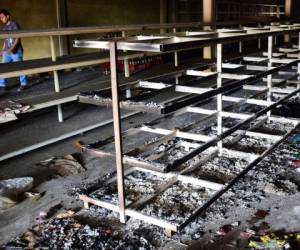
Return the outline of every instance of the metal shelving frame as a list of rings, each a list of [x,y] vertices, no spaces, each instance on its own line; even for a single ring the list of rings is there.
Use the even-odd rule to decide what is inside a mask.
[[[230,188],[236,181],[242,177],[294,131],[299,124],[299,120],[271,117],[271,111],[287,100],[300,93],[300,82],[297,80],[293,82],[297,87],[288,90],[273,87],[272,74],[297,64],[298,75],[300,71],[300,53],[296,59],[286,58],[273,58],[273,49],[274,37],[284,35],[298,34],[300,39],[300,24],[294,24],[267,28],[263,30],[253,28],[245,30],[229,30],[205,32],[201,31],[197,34],[183,36],[145,37],[141,39],[136,37],[119,40],[92,41],[90,40],[74,41],[74,47],[108,49],[110,53],[112,100],[114,127],[114,136],[116,165],[117,173],[118,205],[93,199],[87,196],[79,197],[84,201],[85,207],[94,204],[118,212],[122,223],[126,222],[126,215],[165,228],[167,233],[176,232],[183,228]],[[148,127],[140,128],[149,132],[161,134],[167,139],[173,136],[180,137],[202,142],[202,144],[194,145],[190,151],[182,157],[173,161],[171,166],[177,166],[184,163],[208,149],[214,148],[220,153],[223,149],[222,140],[237,131],[242,130],[251,123],[255,121],[255,126],[260,126],[263,122],[273,120],[281,122],[288,122],[294,125],[293,129],[282,136],[276,137],[272,146],[259,155],[253,155],[252,160],[246,168],[231,181],[217,190],[209,200],[198,208],[181,224],[174,224],[159,218],[149,216],[125,206],[124,171],[124,164],[132,164],[137,162],[130,161],[128,157],[124,157],[122,143],[120,116],[120,108],[118,88],[117,64],[117,50],[160,52],[169,52],[199,48],[213,45],[217,45],[217,69],[215,73],[218,77],[216,89],[202,90],[210,95],[205,98],[216,96],[217,100],[217,110],[206,110],[195,107],[186,107],[185,111],[206,114],[208,118],[217,117],[217,136],[207,137],[178,130],[172,131]],[[222,70],[222,50],[223,44],[259,38],[268,38],[268,49],[267,58],[247,58],[251,60],[268,62],[264,76],[267,76],[267,87],[247,86],[248,89],[259,91],[267,93],[267,101],[257,101],[257,104],[265,107],[254,114],[232,113],[223,111],[223,101],[227,98],[239,104],[255,101],[255,99],[224,97],[224,92],[239,86],[245,86],[247,81],[257,79],[257,77],[240,75],[233,75],[228,77],[237,80],[233,83],[223,86],[222,81],[224,77]],[[222,127],[222,117],[232,117],[242,121],[229,129]],[[274,90],[285,96],[276,102],[271,102],[271,94]],[[141,204],[145,204],[154,197],[144,197]],[[187,92],[199,94],[199,89],[191,88]],[[186,169],[182,172],[175,175],[174,179],[179,180]],[[96,150],[88,149],[96,155],[103,155],[103,153]],[[185,178],[186,182],[195,184],[195,179]],[[297,48],[294,52],[300,51],[300,41]],[[143,166],[142,171],[152,171]],[[165,190],[166,186],[163,187],[160,191]],[[251,133],[246,130],[242,133]],[[259,135],[263,137],[271,135]],[[282,66],[276,67],[277,63]]]

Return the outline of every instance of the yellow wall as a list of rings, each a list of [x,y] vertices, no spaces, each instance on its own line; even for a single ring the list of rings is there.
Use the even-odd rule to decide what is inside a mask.
[[[52,28],[56,26],[55,15],[55,1],[49,0],[1,0],[0,8],[5,8],[11,13],[12,19],[19,23],[22,29]],[[44,57],[50,57],[49,46],[49,38],[45,37],[38,37],[36,38],[26,38],[22,39],[23,46],[25,50],[24,59],[28,59]]]
[[[151,0],[132,0],[128,1],[122,0],[87,0],[83,1],[79,0],[68,0],[68,20],[69,26],[91,26],[114,25],[140,24],[159,23],[159,17],[160,13],[159,5],[159,1]],[[74,36],[69,39],[71,40],[75,38],[97,37],[98,35],[90,34],[92,35]],[[87,50],[71,48],[72,53],[79,53]]]
[[[86,1],[78,0],[68,0],[68,17],[70,26],[108,25],[129,24],[154,23],[159,23],[159,1],[149,0],[112,0],[84,0]]]
[[[107,25],[128,24],[159,23],[159,1],[153,0],[82,0],[67,0],[68,20],[69,26],[96,26]],[[56,27],[56,21],[55,0],[0,0],[0,8],[8,9],[12,13],[12,18],[20,24],[22,29],[29,29],[52,28]],[[50,56],[49,41],[49,37],[38,37],[36,38],[23,38],[22,42],[25,50],[24,59],[30,59]],[[96,38],[96,34],[91,36]],[[77,52],[81,50],[71,50]]]

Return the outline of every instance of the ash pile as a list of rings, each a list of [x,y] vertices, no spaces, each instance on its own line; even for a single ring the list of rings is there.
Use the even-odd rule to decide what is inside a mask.
[[[92,209],[91,211],[87,211],[83,210],[77,213],[70,211],[66,211],[49,220],[47,218],[47,214],[42,213],[37,216],[34,226],[20,237],[3,247],[3,249],[88,249],[157,249],[158,245],[158,235],[155,236],[151,230],[144,227],[140,227],[133,230],[129,230],[125,229],[124,225],[120,225],[117,219],[112,217],[108,218],[104,216],[105,212],[101,214],[97,211]]]

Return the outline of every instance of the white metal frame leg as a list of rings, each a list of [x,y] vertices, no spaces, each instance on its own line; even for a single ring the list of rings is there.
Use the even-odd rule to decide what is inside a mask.
[[[178,53],[176,50],[174,53],[174,63],[175,67],[178,67],[179,63],[178,65]],[[176,33],[177,32],[176,28],[173,28],[173,33]]]
[[[239,41],[239,53],[242,53],[243,49],[243,42],[241,41]],[[240,27],[238,28],[243,29],[243,26],[241,25],[238,26]]]
[[[300,80],[300,62],[298,64],[298,68],[297,72],[299,75],[298,76],[298,80]],[[300,49],[300,32],[299,32],[298,47],[299,51]],[[298,52],[298,59],[300,60],[300,52]],[[297,89],[300,89],[300,84],[297,84]],[[298,93],[298,98],[300,95],[300,93]]]
[[[50,43],[51,53],[52,61],[55,62],[56,60],[55,46],[54,41],[54,37],[52,36],[50,36]],[[53,71],[54,83],[55,88],[55,92],[60,92],[60,87],[58,73],[57,71]],[[63,122],[63,118],[62,105],[60,104],[57,105],[58,116],[58,120],[59,122]]]
[[[125,76],[126,78],[130,77],[129,64],[129,62],[127,58],[125,58],[124,61],[124,68]]]
[[[124,61],[124,70],[125,76],[126,78],[130,77],[129,64],[129,62],[127,58],[125,58]],[[122,37],[125,38],[126,36],[126,32],[124,31],[122,31]],[[124,52],[126,52],[125,49]]]
[[[111,77],[112,100],[113,108],[114,134],[115,138],[116,165],[117,171],[117,183],[118,191],[119,209],[120,223],[126,223],[125,208],[125,200],[124,177],[123,155],[122,142],[121,129],[120,112],[119,97],[118,88],[119,82],[118,84],[117,65],[117,47],[116,42],[110,42],[110,55]]]
[[[258,49],[261,49],[262,46],[261,45],[262,42],[261,38],[258,38]],[[261,27],[261,24],[259,24],[258,27]]]
[[[269,36],[268,39],[268,69],[271,69],[272,65],[271,61],[273,52],[273,36]],[[268,90],[267,97],[267,101],[271,102],[271,98],[272,92],[271,94],[272,82],[272,74],[269,74],[267,78],[267,86]],[[267,114],[267,115],[269,119],[271,115],[271,111],[270,110]]]
[[[218,74],[217,83],[217,88],[222,87],[222,80],[221,76],[222,72],[222,44],[217,44],[217,70]],[[217,108],[218,112],[217,123],[217,134],[220,135],[222,134],[222,94],[218,94],[217,97]],[[219,141],[218,144],[218,148],[221,149],[222,149],[223,144],[222,141]]]

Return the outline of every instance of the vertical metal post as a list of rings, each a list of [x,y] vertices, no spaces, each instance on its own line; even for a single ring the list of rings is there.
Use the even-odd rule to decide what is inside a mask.
[[[215,21],[216,15],[216,5],[215,0],[203,0],[202,3],[203,15],[202,19],[204,23],[210,23]],[[203,50],[203,58],[206,59],[212,59],[213,55],[213,47],[204,47]],[[204,26],[203,29],[206,30],[210,30],[211,27],[209,26]]]
[[[258,49],[261,49],[261,39],[259,37],[258,42]]]
[[[293,0],[285,0],[285,17],[288,19],[290,19],[292,14],[292,8]],[[289,41],[290,43],[290,34],[285,34],[284,37],[284,42],[288,43]]]
[[[50,43],[51,53],[52,61],[54,62],[56,61],[56,57],[54,41],[54,37],[52,36],[50,36]],[[60,87],[59,82],[58,73],[57,71],[53,71],[54,83],[55,88],[55,92],[60,92]],[[63,122],[63,116],[61,103],[57,105],[58,114],[58,118],[59,122]]]
[[[132,96],[131,89],[126,89],[126,98],[131,98]]]
[[[261,47],[261,38],[258,38],[258,49],[261,49],[262,45]],[[261,24],[258,24],[258,27],[261,27]]]
[[[268,68],[270,69],[272,66],[272,62],[271,62],[273,51],[273,36],[269,36],[268,39]],[[269,74],[267,78],[267,89],[268,87],[267,100],[270,101],[271,101],[271,96],[272,80],[272,74]],[[271,115],[271,111],[270,111],[267,114],[269,118]]]
[[[126,78],[130,77],[129,65],[128,58],[125,58],[124,61],[124,68],[125,76]],[[124,31],[122,31],[122,37],[126,38],[124,37],[126,37],[126,32]],[[126,50],[123,51],[126,52]]]
[[[124,180],[124,173],[123,160],[122,143],[121,130],[120,111],[118,91],[118,87],[117,64],[117,49],[116,42],[110,42],[110,56],[111,78],[112,99],[113,117],[114,126],[115,146],[116,157],[117,179],[118,194],[119,204],[119,208],[120,222],[124,224],[126,220],[125,215],[125,203]]]
[[[130,77],[129,64],[129,62],[127,58],[125,58],[124,61],[124,66],[125,76],[126,78]]]
[[[298,48],[300,51],[300,31],[299,33],[298,37],[299,35],[298,44]],[[300,75],[300,62],[298,64],[298,72]],[[300,52],[298,52],[298,59],[300,60]],[[300,77],[300,76],[298,77],[299,79]]]
[[[176,50],[174,53],[174,63],[175,67],[178,67],[178,53]],[[173,28],[173,33],[176,33],[176,28]]]
[[[217,44],[217,70],[218,74],[217,83],[217,88],[222,87],[222,76],[221,78],[222,70],[222,44]],[[222,134],[222,94],[218,94],[217,97],[217,109],[218,113],[217,122],[217,134],[220,135]],[[218,148],[221,149],[223,145],[222,140],[218,142]]]
[[[174,63],[175,67],[178,67],[178,53],[176,50],[174,53]]]
[[[176,75],[175,78],[175,84],[178,85],[179,83],[179,77],[182,75]]]
[[[297,73],[299,74],[298,76],[298,80],[300,80],[300,62],[298,64],[298,69]],[[299,51],[300,49],[300,32],[299,32],[298,47]],[[300,60],[300,52],[298,52],[298,59]],[[297,89],[300,89],[300,84],[297,84]],[[298,93],[298,96],[300,96],[300,93]]]
[[[67,27],[67,10],[66,1],[68,0],[56,0],[56,12],[57,28]],[[67,37],[63,36],[58,36],[58,43],[59,51],[59,55],[62,56],[65,54],[68,54],[69,51]]]
[[[242,41],[239,41],[239,53],[242,53],[243,48],[243,44]],[[242,25],[239,25],[239,28],[242,29]]]
[[[167,21],[167,0],[160,0],[160,24],[165,24]],[[166,29],[162,28],[161,30],[160,28],[160,33],[162,34],[166,32]]]
[[[276,7],[276,12],[277,12],[276,16],[279,20],[280,18],[280,7],[278,4]]]
[[[242,53],[242,41],[239,41],[239,53]]]

